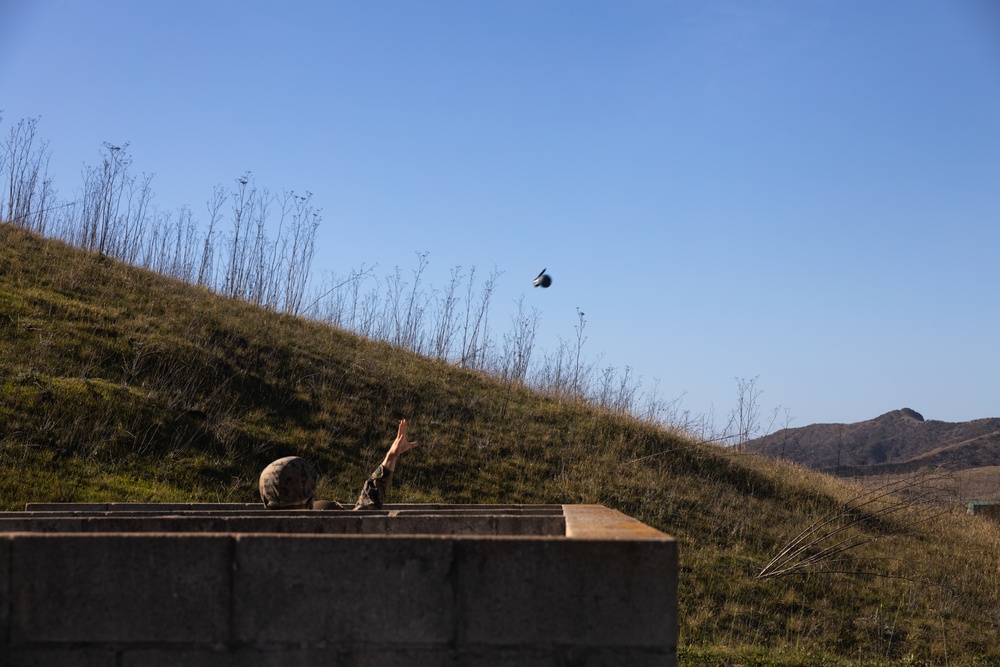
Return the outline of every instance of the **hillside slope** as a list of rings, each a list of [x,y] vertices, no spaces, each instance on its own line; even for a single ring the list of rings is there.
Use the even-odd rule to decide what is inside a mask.
[[[421,446],[402,461],[393,502],[506,503],[602,503],[678,537],[681,556],[680,596],[682,664],[950,664],[1000,659],[997,554],[1000,542],[996,525],[959,514],[937,514],[784,462],[742,455],[622,416],[548,397],[304,320],[269,312],[0,225],[0,500],[7,511],[33,501],[256,501],[256,477],[267,462],[290,453],[307,456],[321,472],[320,496],[350,501],[392,437],[396,420],[406,415]],[[812,525],[815,532],[770,567],[771,577],[759,576],[767,564]]]
[[[747,443],[745,449],[774,457],[787,459],[809,467],[845,476],[911,472],[923,469],[942,468],[954,471],[1000,465],[1000,418],[988,418],[956,423],[924,419],[919,413],[909,409],[900,409],[873,419],[851,424],[815,424],[804,427],[785,429]]]

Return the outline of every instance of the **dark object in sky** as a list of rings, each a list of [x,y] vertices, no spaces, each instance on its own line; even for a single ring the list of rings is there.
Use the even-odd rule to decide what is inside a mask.
[[[545,288],[549,287],[552,283],[552,277],[545,273],[546,269],[543,268],[539,275],[534,279],[533,283],[535,287],[541,287]]]

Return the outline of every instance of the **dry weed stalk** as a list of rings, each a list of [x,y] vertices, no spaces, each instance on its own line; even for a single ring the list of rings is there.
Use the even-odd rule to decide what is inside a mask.
[[[872,571],[844,569],[857,560],[844,557],[848,552],[896,533],[909,532],[915,527],[948,512],[947,507],[939,502],[943,491],[942,484],[949,476],[935,472],[885,483],[871,490],[859,493],[815,521],[782,548],[758,573],[757,578],[762,579],[776,578],[794,574],[821,573],[844,573],[907,578],[901,575],[888,575]],[[893,559],[879,558],[873,560],[886,561]]]
[[[586,319],[578,307],[575,342],[561,344],[555,355],[539,356],[533,348],[540,321],[537,313],[526,314],[520,303],[509,333],[498,336],[492,331],[492,303],[502,271],[496,269],[479,284],[474,266],[465,277],[457,266],[443,292],[424,290],[423,277],[429,263],[426,252],[419,253],[412,281],[405,280],[401,268],[364,291],[373,269],[362,268],[331,287],[317,290],[311,275],[321,211],[312,205],[312,193],[275,195],[255,183],[249,171],[236,179],[233,187],[216,186],[206,204],[208,222],[204,230],[191,209],[183,205],[175,214],[160,212],[153,206],[152,174],[135,175],[128,144],[103,143],[99,165],[85,167],[83,193],[78,201],[55,205],[54,192],[46,172],[49,145],[36,140],[37,119],[27,119],[12,127],[8,140],[0,145],[0,218],[40,234],[61,238],[73,245],[271,310],[321,319],[359,334],[538,390],[561,399],[589,403],[613,413],[664,426],[676,427],[678,399],[666,402],[657,395],[657,380],[649,391],[630,365],[621,369],[584,358]],[[459,294],[463,281],[467,290],[464,299]]]

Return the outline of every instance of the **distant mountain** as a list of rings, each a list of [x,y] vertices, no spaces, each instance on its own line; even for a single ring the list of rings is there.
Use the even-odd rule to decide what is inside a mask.
[[[906,408],[884,414],[872,420],[849,424],[816,424],[804,427],[785,429],[747,443],[747,450],[793,461],[836,475],[846,476],[905,473],[927,468],[958,470],[1000,465],[1000,418],[989,418],[957,423],[929,420],[913,410]]]

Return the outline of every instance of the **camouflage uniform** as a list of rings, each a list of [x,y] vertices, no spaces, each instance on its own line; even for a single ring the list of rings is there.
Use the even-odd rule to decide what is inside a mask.
[[[382,509],[389,489],[392,481],[393,472],[380,464],[377,468],[365,482],[362,490],[357,500],[354,508],[355,510],[372,509]]]
[[[309,503],[313,500],[318,476],[312,467],[306,460],[299,457],[290,456],[275,461],[268,465],[261,474],[259,482],[260,495],[267,509],[303,509],[309,507]],[[353,509],[357,510],[374,509],[382,509],[392,481],[393,472],[380,464],[366,481]],[[332,503],[337,507],[344,507],[338,503]]]

